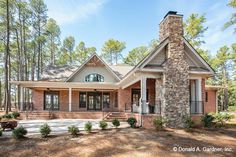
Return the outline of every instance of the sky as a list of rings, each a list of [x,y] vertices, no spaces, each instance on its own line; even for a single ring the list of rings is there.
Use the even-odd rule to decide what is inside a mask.
[[[61,30],[61,40],[68,36],[75,36],[76,46],[80,41],[84,41],[87,47],[93,46],[97,48],[97,53],[100,54],[102,46],[108,39],[113,38],[126,43],[126,49],[122,52],[125,57],[129,51],[138,46],[148,45],[152,39],[159,39],[159,24],[168,11],[172,10],[184,15],[184,20],[192,13],[204,14],[206,17],[206,21],[205,26],[209,28],[204,34],[203,40],[206,42],[201,46],[205,49],[208,49],[213,56],[221,46],[227,45],[229,46],[236,41],[236,34],[233,34],[233,28],[222,31],[222,28],[224,24],[236,10],[227,6],[228,0],[149,0],[44,0],[48,8],[48,16],[55,19],[59,25]]]

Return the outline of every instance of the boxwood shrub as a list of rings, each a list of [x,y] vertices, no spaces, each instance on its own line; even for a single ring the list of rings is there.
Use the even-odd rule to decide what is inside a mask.
[[[104,121],[100,121],[99,123],[99,127],[103,130],[105,130],[108,126],[107,122],[103,120]]]
[[[130,117],[130,119],[129,117],[127,121],[131,128],[135,128],[136,126],[137,121],[136,118],[132,117]]]
[[[119,120],[115,118],[112,122],[113,126],[115,126],[115,128],[118,128],[120,125],[120,121]]]

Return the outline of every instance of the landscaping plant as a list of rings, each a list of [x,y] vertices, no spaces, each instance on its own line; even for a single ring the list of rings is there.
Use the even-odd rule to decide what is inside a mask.
[[[228,113],[224,113],[218,112],[220,113],[216,113],[212,116],[214,116],[214,120],[218,125],[219,123],[220,128],[221,127],[227,122],[225,121],[228,121],[233,118],[233,115],[232,115]]]
[[[76,136],[79,131],[78,127],[77,127],[74,125],[68,127],[68,132],[71,133],[72,136]]]
[[[159,117],[158,117],[153,120],[153,124],[157,131],[158,130],[163,130],[164,126],[164,124],[167,122],[163,119],[165,118]]]
[[[191,118],[190,116],[186,116],[185,118],[184,116],[184,126],[186,129],[190,129],[194,126],[194,122]]]
[[[120,124],[119,120],[115,118],[112,122],[113,126],[115,126],[115,128],[117,128],[121,125]]]
[[[4,118],[11,119],[12,118],[12,114],[6,114],[1,117]]]
[[[132,117],[130,117],[130,119],[129,117],[127,121],[131,128],[135,128],[137,122],[136,118]]]
[[[15,111],[11,113],[11,117],[15,119],[20,116],[20,113]]]
[[[87,122],[87,124],[86,122],[84,127],[85,131],[89,132],[89,134],[92,130],[92,123],[91,122]]]
[[[21,127],[17,127],[14,131],[13,129],[12,134],[13,138],[18,139],[22,138],[27,134],[27,130],[22,126],[19,126]]]
[[[103,120],[99,122],[99,127],[103,130],[105,130],[106,129],[108,125],[106,121]]]
[[[207,114],[206,114],[203,116],[201,120],[205,128],[206,127],[211,127],[213,124],[213,122],[215,118],[214,118],[213,114],[209,113]]]
[[[42,137],[44,138],[49,137],[47,136],[51,133],[51,129],[50,126],[46,123],[44,124],[40,127],[40,132]]]

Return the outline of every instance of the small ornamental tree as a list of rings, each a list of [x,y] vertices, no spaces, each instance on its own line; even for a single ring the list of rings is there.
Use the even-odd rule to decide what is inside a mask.
[[[91,122],[87,122],[87,124],[86,122],[84,127],[85,131],[89,132],[89,134],[92,130],[92,123]]]
[[[44,138],[49,137],[47,136],[51,133],[51,129],[50,126],[46,123],[44,124],[40,127],[40,132],[42,137]]]

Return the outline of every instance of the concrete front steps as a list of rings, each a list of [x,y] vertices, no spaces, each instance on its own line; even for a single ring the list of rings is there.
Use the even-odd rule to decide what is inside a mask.
[[[125,113],[123,112],[110,112],[110,114],[109,112],[105,118],[106,121],[111,121],[115,119],[118,119],[120,121],[127,121],[127,117]]]
[[[20,112],[21,115],[20,116],[21,119],[35,120],[39,119],[44,120],[48,120],[50,119],[50,115],[49,111],[30,111],[26,112]]]

